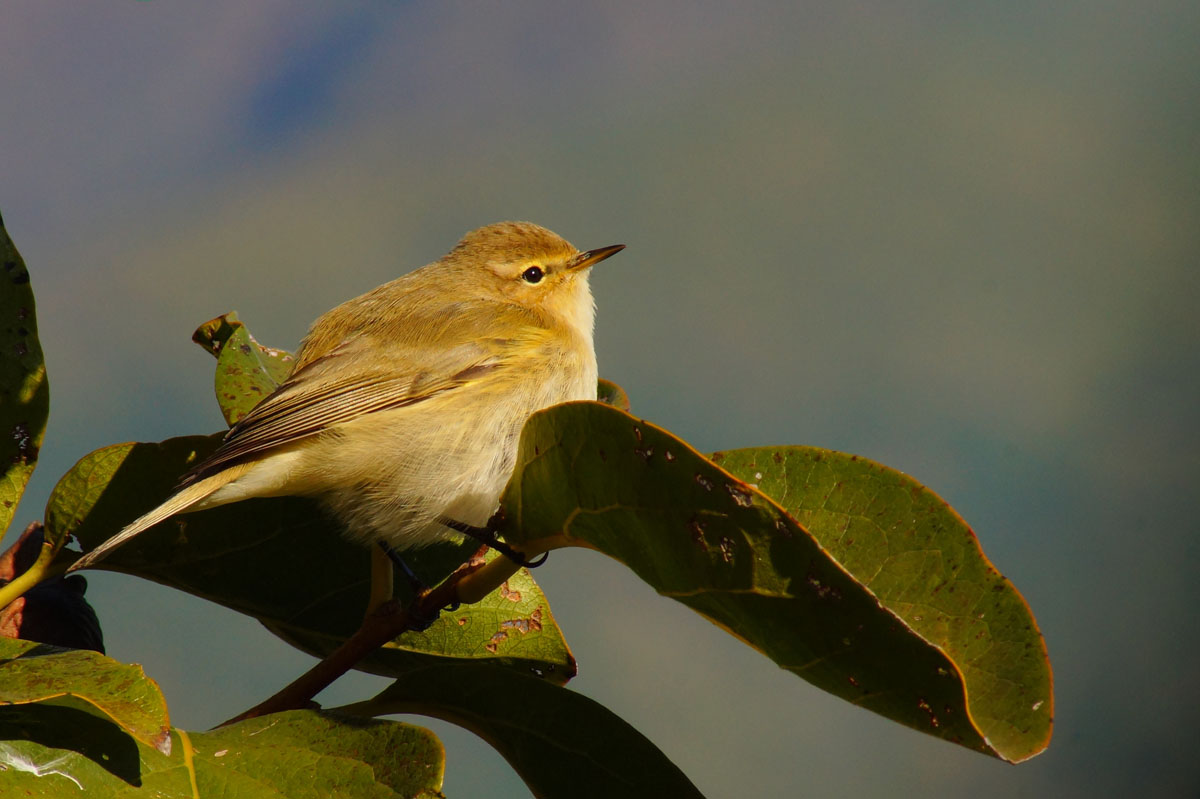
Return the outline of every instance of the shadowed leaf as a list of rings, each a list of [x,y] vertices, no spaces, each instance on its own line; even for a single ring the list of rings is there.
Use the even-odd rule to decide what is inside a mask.
[[[49,703],[0,706],[0,770],[5,786],[13,790],[26,789],[20,796],[62,797],[83,789],[83,783],[76,776],[78,770],[73,761],[98,774],[108,772],[102,779],[117,785],[124,783],[136,786],[141,784],[141,752],[163,755],[150,747],[141,745],[107,717],[90,713],[85,710]]]
[[[702,797],[688,779],[655,745],[605,707],[573,691],[476,662],[412,669],[374,699],[344,708],[356,714],[375,715],[414,713],[443,719],[472,731],[492,745],[519,774],[535,797],[605,798],[618,796],[627,798]]]
[[[0,470],[0,538],[12,521],[19,501],[36,464],[48,417],[49,392],[42,352],[38,338],[36,312],[29,272],[9,236],[0,217]]]
[[[517,545],[543,538],[599,550],[626,564],[659,592],[690,606],[772,658],[775,662],[825,690],[913,728],[1015,762],[1044,750],[1049,724],[1048,667],[1044,659],[1024,655],[1041,644],[1025,604],[999,595],[1012,589],[998,577],[985,586],[1002,604],[971,606],[986,615],[981,626],[963,618],[962,631],[972,639],[965,652],[942,648],[942,639],[924,636],[941,621],[915,627],[904,619],[918,606],[942,607],[937,595],[957,587],[957,574],[966,577],[960,588],[969,594],[980,589],[973,576],[988,569],[970,531],[956,517],[908,515],[910,527],[890,530],[897,537],[946,539],[953,567],[936,579],[917,555],[903,553],[893,566],[883,550],[869,560],[865,546],[843,565],[771,497],[714,463],[668,432],[598,402],[561,405],[534,415],[523,430],[517,467],[503,498],[507,537]],[[925,504],[941,503],[910,480],[871,510],[885,512],[893,525],[900,525],[915,492]],[[1020,666],[987,680],[973,661],[987,650],[1021,656]],[[736,465],[756,481],[768,472],[756,462]],[[1007,634],[1024,626],[1026,634],[1014,644]],[[839,518],[823,518],[822,529],[838,526]],[[774,450],[759,450],[757,458],[774,460]],[[890,575],[872,584],[872,574]],[[839,521],[853,521],[851,509]],[[783,484],[763,483],[774,491]]]

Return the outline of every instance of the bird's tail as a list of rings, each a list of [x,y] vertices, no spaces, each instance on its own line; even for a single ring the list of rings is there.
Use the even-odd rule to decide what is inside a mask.
[[[116,548],[147,529],[176,514],[192,509],[215,492],[243,474],[246,469],[235,466],[187,486],[153,509],[129,524],[119,532],[76,561],[67,571],[71,572],[92,566]],[[212,503],[206,507],[224,503]]]

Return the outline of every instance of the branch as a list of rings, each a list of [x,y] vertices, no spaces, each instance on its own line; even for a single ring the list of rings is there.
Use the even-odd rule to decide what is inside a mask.
[[[446,608],[459,604],[472,604],[486,596],[519,570],[520,566],[502,555],[485,562],[483,556],[488,547],[482,547],[474,557],[459,567],[437,586],[420,594],[410,608],[404,608],[394,599],[387,601],[366,616],[360,628],[337,649],[296,680],[265,701],[225,722],[221,726],[272,713],[308,707],[315,696],[375,650],[409,630],[423,628]],[[546,550],[529,547],[526,551],[528,555],[534,557]]]

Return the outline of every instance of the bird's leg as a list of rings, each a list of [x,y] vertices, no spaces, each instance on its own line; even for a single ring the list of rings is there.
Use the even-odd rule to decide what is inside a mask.
[[[418,595],[423,591],[427,590],[428,586],[419,578],[396,549],[384,541],[378,541],[379,549],[388,560],[392,564],[403,574],[414,595]]]
[[[368,617],[384,603],[392,598],[393,590],[393,577],[392,562],[381,544],[381,548],[371,548],[371,575],[369,597],[365,616]]]
[[[388,594],[385,600],[391,598],[391,578],[393,565],[401,572],[413,593],[414,599],[414,607],[421,595],[429,590],[429,586],[418,577],[403,557],[394,547],[383,541],[379,541],[377,549],[372,552],[381,554],[373,554],[373,568],[383,568],[387,570],[388,578]],[[413,628],[420,630],[426,629],[436,620],[436,616],[427,619],[416,616],[414,608],[409,611],[422,626]],[[374,611],[379,604],[371,604],[367,613]],[[454,602],[452,607],[447,608],[452,611],[458,609],[458,603]],[[372,586],[374,599],[374,590],[375,582],[373,574]]]
[[[484,527],[478,527],[443,516],[439,520],[441,524],[464,534],[495,550],[515,563],[525,568],[534,568],[543,564],[548,557],[548,553],[544,553],[538,558],[533,561],[527,560],[523,554],[498,538],[496,528],[497,515],[490,519],[488,525]]]

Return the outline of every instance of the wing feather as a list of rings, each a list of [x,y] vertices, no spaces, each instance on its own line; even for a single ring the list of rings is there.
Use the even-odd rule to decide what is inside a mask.
[[[513,342],[497,339],[485,339],[434,348],[420,343],[380,345],[369,336],[359,336],[304,366],[231,428],[221,447],[182,477],[181,487],[210,476],[255,455],[323,432],[363,415],[415,404],[474,382],[507,363],[505,347]],[[370,371],[363,375],[364,364]]]

